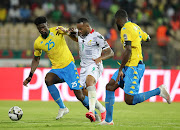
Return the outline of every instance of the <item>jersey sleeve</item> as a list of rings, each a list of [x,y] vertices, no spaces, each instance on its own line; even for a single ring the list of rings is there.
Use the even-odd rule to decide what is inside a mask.
[[[121,35],[121,40],[125,47],[128,43],[128,45],[131,44],[132,40],[133,42],[133,37],[131,33],[128,29],[122,28]]]
[[[142,40],[144,41],[148,41],[146,40],[150,37],[149,36],[146,32],[142,31]]]
[[[34,47],[34,56],[41,56],[42,52],[42,50],[38,48],[37,42],[35,40]]]
[[[101,47],[103,49],[105,49],[110,47],[106,40],[104,38],[101,34],[98,34],[97,37],[97,41],[96,41],[100,48]]]

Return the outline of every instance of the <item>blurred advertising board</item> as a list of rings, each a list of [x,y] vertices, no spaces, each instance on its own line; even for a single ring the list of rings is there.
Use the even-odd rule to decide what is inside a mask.
[[[51,68],[37,68],[33,77],[33,78],[28,86],[28,87],[23,86],[23,80],[29,75],[30,69],[31,68],[0,68],[0,100],[23,100],[21,101],[38,100],[47,101],[52,99],[51,95],[49,93],[44,81],[45,76]],[[180,70],[174,70],[152,69],[146,69],[146,70],[143,77],[141,81],[140,89],[140,93],[143,92],[151,90],[157,88],[159,85],[164,84],[166,85],[168,90],[170,93],[171,97],[174,102],[180,102]],[[97,96],[98,100],[103,101],[105,100],[105,87],[108,82],[113,74],[117,69],[104,69],[103,73],[98,82],[96,85],[97,91]],[[71,91],[66,83],[62,83],[64,84],[56,84],[56,87],[59,89],[62,100],[67,101],[77,101],[76,97],[74,95],[73,91]],[[115,93],[116,99],[117,102],[121,102],[124,101],[124,92],[122,89],[118,88]],[[164,101],[161,97],[157,96],[154,96],[147,101],[152,102],[162,102]],[[79,67],[77,71],[80,71]]]

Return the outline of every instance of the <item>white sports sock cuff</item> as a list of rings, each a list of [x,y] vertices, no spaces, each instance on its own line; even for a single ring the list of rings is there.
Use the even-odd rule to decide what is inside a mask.
[[[88,86],[86,89],[89,91],[96,91],[96,87],[94,86]]]

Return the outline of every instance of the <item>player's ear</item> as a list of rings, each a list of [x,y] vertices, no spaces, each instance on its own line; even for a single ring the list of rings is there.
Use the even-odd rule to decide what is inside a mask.
[[[48,23],[47,22],[47,27],[50,28],[50,24]]]

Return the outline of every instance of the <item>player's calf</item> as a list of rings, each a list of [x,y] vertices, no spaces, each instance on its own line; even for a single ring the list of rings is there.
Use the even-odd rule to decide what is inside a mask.
[[[129,95],[125,93],[125,103],[128,105],[134,105],[133,102],[133,100],[134,96],[130,95]]]

